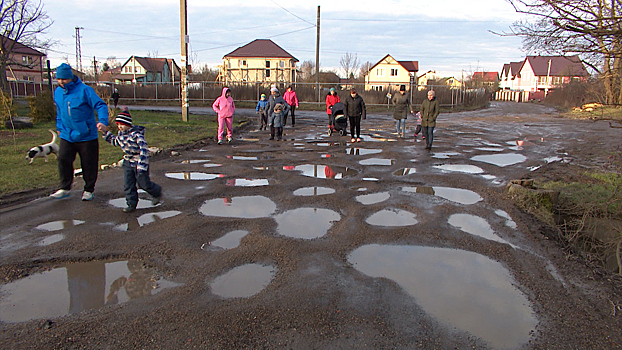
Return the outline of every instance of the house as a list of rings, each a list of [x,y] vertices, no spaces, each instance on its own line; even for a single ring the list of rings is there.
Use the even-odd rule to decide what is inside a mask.
[[[494,91],[498,90],[499,86],[499,74],[496,72],[488,72],[485,71],[481,72],[474,72],[471,77],[471,84],[472,84],[471,88],[479,88],[483,87]]]
[[[132,56],[122,65],[119,73],[111,76],[116,83],[167,83],[180,81],[181,73],[180,69],[176,64],[173,59],[161,58],[155,58]]]
[[[540,91],[546,92],[553,89],[558,86],[568,83],[573,80],[584,80],[588,78],[589,74],[578,56],[527,56],[523,62],[515,77],[514,90],[535,92]]]
[[[223,63],[219,68],[219,75],[217,80],[227,84],[239,82],[285,83],[292,82],[296,82],[297,76],[297,72],[296,65],[298,60],[274,42],[268,39],[257,39],[227,54],[223,58]]]
[[[453,77],[444,77],[437,80],[438,85],[448,86],[451,89],[459,89],[463,86],[462,82],[458,79],[452,76]]]
[[[425,73],[421,75],[417,78],[417,84],[419,88],[417,88],[421,91],[426,89],[428,84],[436,82],[441,77],[434,70],[430,70]]]
[[[523,63],[523,60],[518,62],[512,62],[504,64],[503,68],[500,75],[500,90],[516,90],[515,86],[519,82],[516,79]]]
[[[8,81],[28,81],[40,83],[47,80],[47,75],[44,77],[44,63],[47,55],[25,45],[19,43],[5,36],[0,35],[0,49],[4,52],[10,52],[7,62],[6,71],[6,76]]]
[[[418,71],[418,61],[398,61],[388,54],[373,66],[365,76],[365,91],[372,90],[381,91],[399,90],[399,85],[405,85],[408,87],[416,84],[416,75]]]

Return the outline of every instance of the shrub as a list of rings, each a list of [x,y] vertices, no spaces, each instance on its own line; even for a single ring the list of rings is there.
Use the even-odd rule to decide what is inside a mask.
[[[51,93],[48,91],[44,91],[37,96],[28,97],[28,103],[30,108],[30,112],[28,116],[31,118],[34,123],[48,122],[53,120],[56,116],[56,107],[53,100]]]
[[[13,103],[13,99],[9,94],[4,91],[0,90],[0,113],[2,124],[4,126],[5,122],[11,119],[11,117],[16,115],[16,107]]]

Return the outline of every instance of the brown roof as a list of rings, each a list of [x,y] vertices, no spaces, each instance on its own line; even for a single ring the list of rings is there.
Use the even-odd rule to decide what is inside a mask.
[[[418,72],[418,61],[398,61],[398,63],[404,67],[407,71],[412,72]]]
[[[588,73],[578,56],[527,56],[523,65],[528,62],[531,66],[536,76],[544,76],[548,75],[553,76],[588,76]],[[548,71],[549,67],[549,61],[551,62],[550,67],[550,72]]]
[[[46,54],[40,52],[32,48],[31,48],[2,35],[0,35],[1,46],[5,49],[11,47],[9,46],[14,45],[12,51],[13,53],[17,53],[30,55],[41,56],[46,56]]]
[[[238,57],[281,58],[293,59],[297,62],[299,61],[286,51],[269,39],[257,39],[225,55],[224,57]]]
[[[489,81],[492,82],[496,81],[499,79],[498,74],[497,72],[474,72],[473,75],[473,80]]]

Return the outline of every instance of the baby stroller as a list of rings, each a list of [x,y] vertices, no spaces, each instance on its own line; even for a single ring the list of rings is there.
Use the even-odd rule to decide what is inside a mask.
[[[331,114],[332,124],[329,129],[328,134],[330,137],[334,132],[338,132],[342,136],[347,135],[347,119],[344,114],[344,104],[338,101],[331,109],[332,113]]]

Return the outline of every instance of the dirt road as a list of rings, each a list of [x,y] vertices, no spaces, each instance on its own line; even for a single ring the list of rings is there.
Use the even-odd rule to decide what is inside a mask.
[[[122,170],[114,169],[101,172],[93,202],[80,202],[82,179],[78,179],[70,198],[59,200],[42,198],[23,204],[0,207],[0,263],[0,344],[9,349],[180,349],[192,348],[248,349],[622,349],[620,279],[567,258],[555,242],[546,238],[546,229],[532,217],[516,209],[505,195],[505,186],[511,178],[554,177],[577,168],[596,168],[604,163],[609,152],[622,143],[622,134],[605,122],[573,121],[559,118],[553,109],[533,104],[495,103],[484,111],[440,115],[432,151],[425,151],[423,142],[412,138],[413,120],[408,119],[409,138],[396,139],[394,120],[388,115],[372,114],[362,124],[363,142],[351,144],[349,137],[326,136],[325,114],[300,111],[295,128],[285,126],[285,141],[270,141],[268,132],[249,127],[236,133],[231,144],[219,146],[212,140],[175,150],[181,155],[171,156],[169,150],[151,160],[152,179],[164,187],[164,202],[154,207],[145,193],[135,214],[123,214]]]

